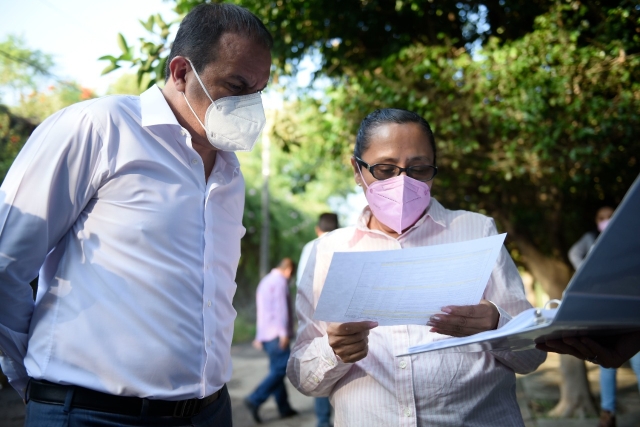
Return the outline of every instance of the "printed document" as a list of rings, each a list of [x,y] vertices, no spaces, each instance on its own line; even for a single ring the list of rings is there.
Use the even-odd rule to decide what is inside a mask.
[[[376,321],[381,325],[426,324],[430,316],[441,312],[442,307],[450,305],[473,305],[479,303],[507,234],[502,234],[484,238],[456,243],[385,251],[355,252],[334,252],[323,289],[314,316],[315,320],[334,322]]]
[[[396,356],[403,356],[464,346],[466,347],[461,352],[473,352],[495,350],[510,350],[510,348],[501,348],[498,346],[486,346],[480,345],[486,341],[499,339],[518,333],[524,333],[547,327],[554,319],[557,309],[547,309],[531,308],[522,312],[501,328],[495,330],[491,330],[464,337],[443,339],[424,344],[409,347],[406,353]]]

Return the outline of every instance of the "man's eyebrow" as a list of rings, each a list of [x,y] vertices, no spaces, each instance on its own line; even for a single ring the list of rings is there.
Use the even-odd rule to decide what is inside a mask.
[[[246,86],[250,86],[249,85],[247,81],[243,76],[239,75],[231,75],[230,77],[238,80],[243,84]]]
[[[241,82],[245,87],[250,87],[250,85],[246,79],[243,76],[239,75],[233,75],[230,77],[235,78]],[[267,86],[269,84],[265,84],[262,88],[257,90],[259,92],[263,91]]]

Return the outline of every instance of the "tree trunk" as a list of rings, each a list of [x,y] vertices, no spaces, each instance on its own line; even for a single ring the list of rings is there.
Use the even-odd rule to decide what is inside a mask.
[[[596,406],[593,397],[590,392],[589,385],[587,378],[585,362],[570,355],[560,355],[560,370],[563,380],[560,385],[561,397],[559,403],[547,414],[551,417],[565,418],[577,415],[581,419],[587,416],[595,416],[597,413]]]
[[[589,415],[595,415],[597,411],[590,389],[586,374],[585,362],[571,356],[561,355],[560,372],[562,376],[560,391],[560,400],[555,408],[549,412],[549,416],[566,418],[576,415],[582,417]],[[564,290],[571,276],[571,268],[561,260],[545,256],[526,238],[515,233],[509,224],[505,222],[509,235],[515,242],[522,256],[522,261],[527,269],[540,283],[547,294],[553,299],[561,299]]]
[[[545,256],[532,244],[526,239],[513,233],[509,233],[514,240],[522,256],[522,261],[528,270],[542,286],[545,292],[553,299],[561,299],[563,292],[571,277],[571,270],[567,264],[561,260]]]

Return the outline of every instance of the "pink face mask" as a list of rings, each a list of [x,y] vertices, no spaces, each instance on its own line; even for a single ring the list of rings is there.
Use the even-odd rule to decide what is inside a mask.
[[[610,221],[610,219],[606,219],[597,223],[597,227],[600,232],[603,232],[607,226]]]
[[[429,205],[430,201],[430,189],[427,184],[404,175],[399,176],[385,180],[376,181],[367,186],[363,177],[362,181],[366,188],[365,193],[370,208],[375,218],[399,234],[417,221]],[[359,169],[361,177],[363,172]]]

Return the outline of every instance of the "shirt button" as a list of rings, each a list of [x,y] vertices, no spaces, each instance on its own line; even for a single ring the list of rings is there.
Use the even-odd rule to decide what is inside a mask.
[[[186,136],[187,134],[186,130],[182,129],[180,133],[182,134],[180,135]]]
[[[411,415],[411,410],[409,408],[405,408],[404,413],[406,417],[410,417]]]
[[[319,380],[317,376],[314,376],[313,379],[315,383],[319,383]]]
[[[209,299],[207,302],[207,306],[210,307],[212,303],[211,302]]]
[[[196,159],[192,159],[191,163],[195,165],[196,164],[198,164],[198,160]]]
[[[399,366],[401,369],[405,369],[407,365],[406,361],[404,359],[400,361]]]

